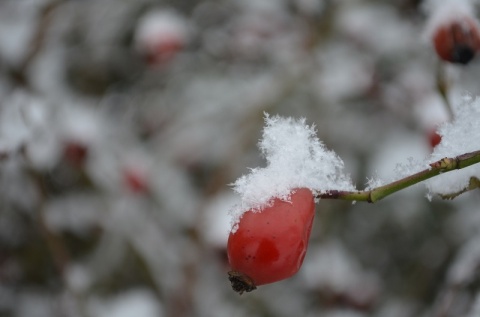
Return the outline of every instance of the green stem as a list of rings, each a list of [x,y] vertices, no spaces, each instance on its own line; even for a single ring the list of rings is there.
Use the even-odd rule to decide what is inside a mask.
[[[437,66],[437,71],[436,82],[437,90],[439,93],[444,103],[445,108],[449,116],[450,120],[452,120],[454,116],[451,104],[448,97],[448,92],[449,86],[446,72],[445,71],[444,66],[442,62],[439,62]]]
[[[436,176],[440,174],[467,167],[475,164],[480,163],[480,150],[460,155],[453,158],[445,158],[430,164],[430,168],[426,169],[414,174],[393,182],[370,190],[360,191],[344,191],[332,190],[318,195],[317,198],[326,199],[337,199],[355,201],[364,201],[373,203],[382,199],[396,192],[428,179]],[[459,193],[460,194],[467,190],[477,188],[479,188],[470,184],[466,189]]]

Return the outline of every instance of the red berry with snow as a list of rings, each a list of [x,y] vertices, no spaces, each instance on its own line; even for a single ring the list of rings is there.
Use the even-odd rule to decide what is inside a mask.
[[[183,49],[184,43],[179,39],[172,36],[171,37],[165,36],[155,43],[151,43],[149,47],[145,50],[145,58],[148,64],[153,65],[158,65],[163,64],[173,59],[177,53],[178,53]]]
[[[305,256],[315,211],[315,205],[312,192],[308,189],[302,188],[292,191],[290,201],[284,201],[275,197],[272,204],[258,212],[250,210],[243,214],[236,229],[229,234],[227,250],[229,262],[232,269],[229,276],[233,289],[241,294],[245,291],[250,292],[260,285],[276,282],[291,277],[300,269]]]
[[[436,147],[441,141],[441,137],[436,130],[431,130],[428,136],[430,144],[432,149]]]
[[[174,12],[166,11],[152,11],[145,15],[139,22],[135,35],[136,47],[138,51],[145,59],[148,64],[153,66],[165,64],[172,60],[177,54],[183,50],[187,43],[188,37],[188,29],[185,20]]]
[[[480,33],[478,23],[472,18],[468,16],[462,16],[447,22],[438,26],[433,33],[432,40],[437,54],[442,60],[453,63],[462,64],[467,64],[474,58],[480,46]]]

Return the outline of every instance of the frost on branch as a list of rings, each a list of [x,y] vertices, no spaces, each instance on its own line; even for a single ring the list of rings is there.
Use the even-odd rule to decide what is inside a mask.
[[[232,211],[234,223],[241,217],[242,213],[250,209],[259,210],[268,205],[272,198],[276,197],[288,200],[291,189],[298,188],[308,188],[314,192],[321,193],[331,189],[342,190],[354,190],[351,180],[343,171],[345,163],[332,151],[328,150],[316,136],[315,126],[307,126],[304,119],[296,119],[265,115],[265,126],[262,137],[258,145],[267,162],[267,166],[262,168],[253,168],[250,173],[239,178],[233,185],[235,190],[241,197],[241,204]]]
[[[450,123],[445,123],[439,127],[438,132],[442,139],[440,144],[436,146],[430,158],[429,163],[437,161],[445,157],[455,157],[462,154],[478,150],[480,149],[480,100],[476,97],[466,95],[461,102],[454,109],[455,119]],[[427,187],[432,194],[447,195],[453,195],[467,188],[472,177],[480,179],[480,164],[476,164],[469,167],[432,178],[426,182]]]

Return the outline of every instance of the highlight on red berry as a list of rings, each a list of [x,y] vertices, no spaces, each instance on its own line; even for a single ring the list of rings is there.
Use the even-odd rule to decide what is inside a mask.
[[[433,13],[430,33],[432,43],[437,54],[441,59],[447,62],[464,65],[473,60],[480,48],[480,28],[478,23],[470,9],[464,4],[459,2],[458,4],[452,3],[446,3],[445,6]]]
[[[272,203],[260,211],[252,210],[245,212],[234,229],[229,235],[227,249],[229,262],[232,269],[229,273],[232,288],[240,294],[254,290],[257,286],[272,283],[286,279],[297,273],[303,262],[307,248],[315,212],[315,205],[312,192],[306,188],[292,190],[289,202],[275,197]]]

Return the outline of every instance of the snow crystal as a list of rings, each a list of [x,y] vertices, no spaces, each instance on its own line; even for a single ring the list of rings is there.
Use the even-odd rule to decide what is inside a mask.
[[[480,100],[469,95],[465,95],[462,102],[457,105],[453,108],[455,116],[453,122],[445,123],[439,127],[438,132],[442,138],[440,144],[436,146],[431,156],[429,163],[434,162],[446,157],[455,157],[465,153],[480,150]],[[444,195],[457,193],[464,189],[468,184],[471,177],[475,177],[480,178],[480,164],[476,164],[469,167],[432,178],[426,182],[427,187],[432,193]]]
[[[381,186],[385,185],[385,181],[382,179],[377,176],[379,175],[374,176],[367,179],[365,190],[371,190]]]
[[[250,174],[242,176],[233,184],[234,191],[241,195],[241,204],[231,212],[235,224],[246,210],[261,210],[275,197],[287,200],[292,189],[297,188],[307,188],[318,193],[333,189],[338,190],[355,190],[349,177],[343,173],[344,163],[333,151],[328,150],[316,136],[315,126],[307,126],[304,119],[284,118],[277,116],[271,117],[266,113],[265,118],[265,127],[263,131],[263,136],[259,143],[259,148],[266,159],[267,167],[251,169]]]
[[[412,157],[408,157],[410,158],[407,158],[407,162],[402,164],[397,164],[394,170],[398,178],[399,179],[404,178],[411,175],[419,172],[423,170],[427,167],[424,163],[424,162]]]

